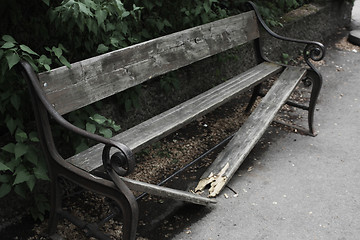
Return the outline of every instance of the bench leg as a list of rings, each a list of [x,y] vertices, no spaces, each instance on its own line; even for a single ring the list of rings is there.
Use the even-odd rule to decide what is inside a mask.
[[[250,111],[254,104],[257,98],[257,97],[261,95],[261,89],[262,85],[261,83],[259,84],[254,87],[252,95],[247,106],[245,111],[247,112],[251,112]]]
[[[89,236],[92,236],[98,239],[107,240],[112,239],[98,229],[98,225],[93,223],[88,223],[82,220],[62,209],[62,200],[61,187],[58,181],[60,177],[73,183],[83,188],[107,197],[114,201],[122,212],[123,232],[122,240],[136,240],[136,235],[138,220],[138,205],[134,196],[125,183],[113,172],[115,181],[111,181],[99,178],[93,175],[85,173],[77,169],[72,169],[76,171],[69,171],[61,166],[59,165],[55,165],[56,173],[51,172],[50,176],[51,180],[51,199],[50,214],[48,226],[48,231],[50,236],[56,233],[58,221],[61,218],[65,218],[71,222],[80,229],[88,231]],[[71,165],[69,168],[73,168]]]
[[[57,226],[59,218],[58,210],[61,208],[61,196],[59,186],[57,180],[56,182],[56,178],[52,178],[50,184],[50,211],[48,227],[48,231],[49,235],[51,235],[55,233],[57,229]]]
[[[309,131],[312,136],[316,136],[313,125],[314,119],[314,115],[316,104],[322,85],[322,79],[321,75],[317,72],[312,70],[309,70],[307,74],[307,76],[312,82],[312,87],[310,99],[308,114],[308,119]]]
[[[136,233],[138,221],[138,206],[133,204],[134,202],[125,195],[119,194],[120,195],[112,200],[116,201],[122,212],[123,218],[123,239],[128,240],[135,240],[136,238]]]

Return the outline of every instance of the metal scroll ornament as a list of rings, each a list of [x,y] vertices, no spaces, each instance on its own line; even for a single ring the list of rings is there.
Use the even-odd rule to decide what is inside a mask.
[[[134,170],[135,166],[135,161],[131,151],[124,151],[124,147],[122,146],[117,146],[119,145],[123,145],[118,143],[113,143],[113,145],[105,145],[102,155],[103,164],[105,169],[108,173],[112,171],[114,171],[120,176],[125,176],[129,174]],[[117,151],[111,155],[110,151],[111,147],[115,147],[115,148],[120,151]]]
[[[319,43],[313,42],[315,43],[311,43],[307,44],[304,50],[304,58],[307,63],[307,64],[311,65],[311,62],[310,64],[309,59],[311,59],[314,61],[318,61],[322,60],[325,54],[325,50],[323,45]]]

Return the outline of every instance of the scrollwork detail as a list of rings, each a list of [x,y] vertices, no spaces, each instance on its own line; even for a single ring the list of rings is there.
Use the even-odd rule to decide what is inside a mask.
[[[323,45],[319,43],[315,42],[313,43],[311,43],[307,44],[304,50],[304,57],[307,62],[310,58],[311,59],[315,61],[319,61],[323,59],[325,55],[325,49]]]
[[[118,143],[114,143],[111,145],[108,144],[104,146],[102,157],[104,167],[107,172],[111,171],[115,171],[119,176],[125,176],[129,175],[134,169],[135,167],[135,161],[133,156],[130,150],[124,145],[122,145]],[[112,147],[117,148],[115,149],[119,150],[112,154],[111,153],[110,151]]]

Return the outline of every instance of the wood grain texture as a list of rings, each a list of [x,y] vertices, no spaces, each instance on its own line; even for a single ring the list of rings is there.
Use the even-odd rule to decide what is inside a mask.
[[[265,62],[203,93],[194,98],[187,101],[144,122],[114,137],[113,139],[126,145],[135,152],[157,140],[164,137],[185,125],[195,119],[205,114],[229,100],[238,94],[248,89],[269,77],[279,72],[283,67],[272,63]],[[85,171],[92,171],[102,165],[101,155],[103,144],[99,144],[66,160]]]
[[[176,199],[176,200],[188,202],[200,205],[205,205],[215,204],[216,202],[215,200],[200,196],[200,195],[180,190],[165,187],[134,180],[128,178],[122,177],[122,179],[128,187],[132,190],[140,192],[145,192],[152,195],[162,197]]]
[[[255,13],[251,11],[168,35],[95,57],[72,64],[70,69],[63,67],[39,74],[39,79],[49,101],[61,115],[80,108],[139,84],[160,75],[188,65],[192,63],[248,42],[259,37],[259,33]]]
[[[218,156],[202,176],[199,185],[203,186],[202,182],[208,182],[208,178],[212,178],[216,180],[216,176],[219,172],[223,172],[220,177],[224,179],[218,183],[222,186],[211,186],[214,190],[216,187],[216,192],[210,192],[209,196],[214,197],[219,193],[228,182],[237,170],[253,148],[260,139],[270,124],[281,107],[286,101],[298,83],[306,73],[305,69],[293,67],[287,67],[268,92],[261,102],[252,113],[223,151]],[[221,170],[228,165],[225,172]]]

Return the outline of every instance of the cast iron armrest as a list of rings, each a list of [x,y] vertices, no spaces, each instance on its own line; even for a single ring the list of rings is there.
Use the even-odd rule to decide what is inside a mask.
[[[255,12],[256,15],[258,20],[263,28],[273,37],[281,40],[298,43],[306,44],[305,48],[303,51],[303,56],[305,61],[309,66],[312,69],[316,71],[313,65],[310,61],[310,59],[315,61],[319,61],[323,59],[325,55],[325,48],[323,44],[315,41],[302,40],[281,36],[271,30],[266,24],[262,18],[256,6],[253,2],[249,1],[248,3]]]
[[[135,161],[131,150],[125,145],[92,133],[86,131],[73,125],[61,116],[48,101],[40,84],[37,76],[29,63],[25,61],[21,61],[20,64],[24,75],[30,82],[37,96],[42,103],[45,108],[52,118],[59,124],[65,128],[83,137],[96,141],[96,142],[105,144],[102,155],[102,159],[104,167],[110,176],[114,176],[114,172],[119,175],[124,176],[132,172],[135,167]],[[115,148],[119,151],[115,152],[110,158],[110,149]]]

